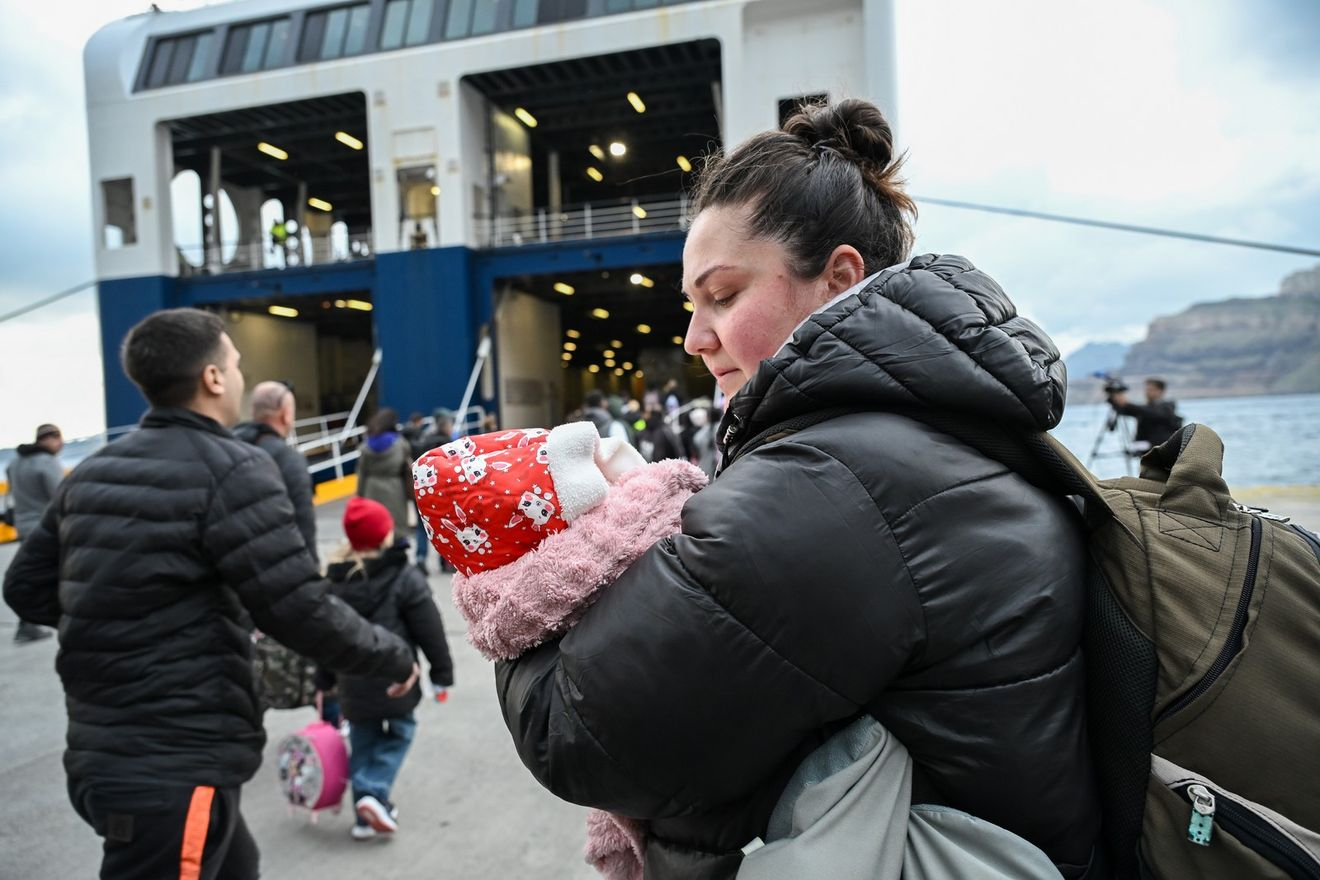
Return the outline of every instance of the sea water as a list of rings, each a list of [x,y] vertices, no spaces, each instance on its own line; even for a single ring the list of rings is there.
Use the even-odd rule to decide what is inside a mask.
[[[1320,394],[1192,399],[1178,402],[1178,411],[1187,421],[1206,424],[1220,435],[1225,444],[1224,477],[1231,489],[1265,485],[1320,485]],[[1126,465],[1134,475],[1137,471],[1135,460],[1128,462],[1119,453],[1120,433],[1103,430],[1111,410],[1106,404],[1068,405],[1062,423],[1052,432],[1085,464],[1100,438],[1099,457],[1089,463],[1092,471],[1102,478],[1124,475]],[[1128,419],[1129,437],[1134,423]],[[1132,402],[1142,402],[1138,395]]]

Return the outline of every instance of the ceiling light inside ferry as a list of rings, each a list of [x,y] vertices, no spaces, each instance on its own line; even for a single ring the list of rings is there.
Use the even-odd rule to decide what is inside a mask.
[[[573,354],[570,352],[565,351],[561,355],[562,360],[566,362],[572,360]]]
[[[624,376],[624,370],[620,368],[614,368],[614,374],[619,377]]]
[[[588,367],[588,371],[593,374],[598,373],[600,369],[599,365],[593,364]]]
[[[592,166],[588,166],[586,169],[586,173],[588,177],[597,182],[603,181],[603,174],[596,168]]]
[[[681,336],[672,336],[672,342],[676,345],[683,345],[685,339]]]
[[[575,288],[567,283],[561,282],[556,282],[553,286],[554,290],[566,296],[572,296],[575,292]]]
[[[623,369],[628,370],[632,370],[634,365],[630,362],[625,361],[622,364]]]
[[[641,205],[634,205],[632,208],[632,213],[639,219],[645,219],[647,216],[647,212]]]
[[[694,307],[691,301],[683,301],[683,307],[686,311],[690,313],[694,311]]]
[[[611,347],[615,349],[622,348],[623,343],[619,340],[611,340]]]
[[[615,355],[615,351],[612,349],[605,349],[602,353],[604,358],[613,358]]]
[[[609,144],[609,151],[611,155],[617,158],[625,155],[627,151],[626,144],[616,141]]]
[[[308,205],[324,212],[330,212],[333,207],[331,203],[322,199],[313,197],[308,199]]]
[[[530,128],[535,128],[538,124],[536,119],[532,114],[522,107],[519,107],[514,109],[514,115],[525,125]]]
[[[273,305],[268,307],[268,312],[273,315],[282,317],[293,318],[299,315],[298,309],[290,307]]]
[[[627,99],[634,109],[640,114],[646,112],[646,106],[640,96],[635,92],[630,91],[627,95]]]
[[[640,273],[633,273],[630,277],[630,282],[634,285],[638,285],[647,288],[653,288],[655,283],[654,280]]]
[[[565,331],[566,336],[572,339],[577,339],[581,337],[580,331],[573,329],[569,329]]]
[[[644,378],[644,372],[639,369],[633,374],[636,378],[640,379]]]
[[[647,324],[640,324],[636,326],[636,331],[640,334],[649,334],[651,331],[651,326]]]
[[[591,309],[590,315],[595,318],[600,319],[608,319],[610,315],[607,309],[599,308]]]
[[[576,343],[570,341],[563,344],[563,347],[566,352],[571,352],[576,351],[578,347]]]
[[[433,197],[439,197],[441,190],[438,185],[432,185],[430,188],[430,192]]]
[[[684,173],[688,173],[692,171],[692,167],[691,163],[686,156],[680,155],[675,159],[678,166]]]
[[[363,142],[349,133],[342,131],[336,131],[334,136],[337,141],[354,150],[361,150],[365,147]]]
[[[258,151],[270,156],[279,160],[287,160],[289,154],[284,150],[266,142],[258,142],[257,147]]]
[[[611,368],[615,367],[615,363],[614,359],[610,358],[611,359],[604,359],[604,364],[607,368]]]
[[[598,160],[604,161],[606,157],[605,151],[597,144],[591,144],[588,148],[589,153]]]
[[[353,299],[349,299],[345,301],[347,308],[356,310],[369,312],[373,310],[373,304],[370,302]]]

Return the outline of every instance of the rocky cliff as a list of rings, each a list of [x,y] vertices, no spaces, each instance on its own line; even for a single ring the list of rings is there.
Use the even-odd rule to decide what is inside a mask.
[[[1121,372],[1139,399],[1141,380],[1147,376],[1162,376],[1170,385],[1170,394],[1176,398],[1211,397],[1320,392],[1320,267],[1292,274],[1282,282],[1279,295],[1197,304],[1176,315],[1158,318],[1151,323],[1144,340],[1130,347]],[[1086,377],[1070,375],[1077,403],[1101,399],[1093,387],[1082,387]]]

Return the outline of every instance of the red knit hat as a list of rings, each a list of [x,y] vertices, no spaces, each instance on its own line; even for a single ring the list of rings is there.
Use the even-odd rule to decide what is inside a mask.
[[[517,559],[600,502],[617,476],[645,463],[635,449],[617,440],[602,440],[591,422],[579,422],[558,426],[552,432],[541,429],[513,430],[462,438],[425,453],[413,466],[415,497],[424,528],[436,551],[466,576],[497,568]]]
[[[379,549],[393,530],[394,524],[392,517],[385,506],[373,500],[355,496],[350,499],[346,507],[343,519],[343,529],[353,549],[359,551]]]

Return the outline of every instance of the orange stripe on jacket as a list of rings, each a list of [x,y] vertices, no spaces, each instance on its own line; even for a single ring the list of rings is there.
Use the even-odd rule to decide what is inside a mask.
[[[183,880],[199,880],[201,871],[204,848],[208,834],[214,791],[214,787],[198,786],[193,791],[183,834],[179,878]]]

